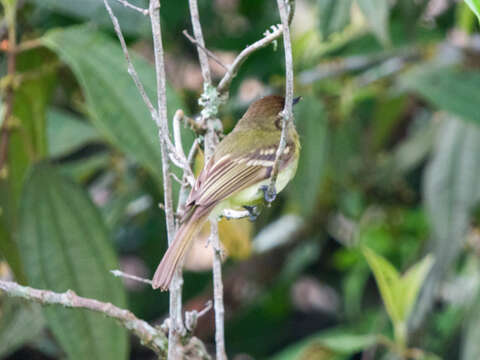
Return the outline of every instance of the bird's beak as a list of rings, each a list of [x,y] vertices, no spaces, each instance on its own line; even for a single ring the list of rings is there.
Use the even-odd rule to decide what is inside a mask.
[[[302,97],[300,96],[293,99],[293,105],[296,105],[301,99],[302,101]]]

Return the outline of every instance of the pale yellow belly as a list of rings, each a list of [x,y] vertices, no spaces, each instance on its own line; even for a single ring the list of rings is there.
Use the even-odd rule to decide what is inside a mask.
[[[225,209],[242,210],[244,205],[250,205],[256,203],[263,198],[264,194],[261,188],[266,185],[268,186],[270,179],[267,179],[263,181],[240,191],[218,204],[211,213],[210,218],[214,219],[220,216]],[[294,176],[296,172],[298,164],[298,158],[289,164],[286,168],[279,172],[276,183],[276,191],[278,195],[285,187]]]

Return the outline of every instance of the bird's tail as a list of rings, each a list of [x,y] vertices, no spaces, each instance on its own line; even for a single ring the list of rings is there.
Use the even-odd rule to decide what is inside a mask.
[[[152,281],[152,287],[155,289],[159,288],[163,291],[168,290],[175,271],[183,262],[185,255],[190,247],[194,238],[202,228],[208,217],[208,211],[200,211],[206,209],[196,209],[190,218],[183,224],[180,227],[176,233],[174,240],[168,248],[165,254],[157,268]]]

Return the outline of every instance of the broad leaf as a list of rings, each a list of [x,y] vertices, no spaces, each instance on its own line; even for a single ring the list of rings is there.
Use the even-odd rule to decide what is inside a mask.
[[[319,22],[319,26],[320,32],[323,38],[327,39],[331,34],[342,31],[348,24],[350,21],[350,11],[352,3],[352,0],[318,0]]]
[[[324,359],[338,358],[331,355],[352,355],[374,345],[377,341],[377,335],[360,335],[340,330],[334,330],[314,335],[291,346],[272,358],[275,360],[289,360],[313,358],[317,359],[317,357],[310,357],[306,354],[311,354],[314,349],[320,350],[323,349],[324,355],[330,355]]]
[[[466,320],[466,324],[463,335],[461,350],[461,360],[480,359],[480,341],[479,343],[480,335],[480,296],[476,295],[476,301],[470,309],[469,316]]]
[[[62,156],[67,155],[77,150],[88,143],[99,139],[98,133],[87,123],[78,118],[74,115],[59,109],[52,109],[48,112],[47,119],[47,127],[48,151],[51,156]]]
[[[45,45],[58,54],[63,61],[70,66],[77,78],[84,92],[90,117],[94,126],[110,141],[117,147],[145,166],[160,180],[162,176],[161,169],[161,155],[157,129],[141,97],[127,71],[126,62],[118,41],[110,38],[85,26],[75,26],[63,30],[51,31],[42,40]],[[150,98],[155,103],[156,86],[154,68],[144,60],[132,53],[132,59],[135,66]],[[168,106],[170,118],[177,109],[183,107],[180,101],[174,94],[170,87],[167,92]]]
[[[480,0],[465,0],[465,1],[472,11],[475,13],[479,20],[480,22]]]
[[[401,288],[398,292],[398,300],[400,312],[403,319],[408,320],[422,285],[433,264],[433,256],[428,255],[410,268],[401,278]]]
[[[368,263],[373,272],[388,314],[394,323],[403,322],[401,311],[398,305],[397,293],[397,289],[400,283],[400,276],[396,269],[384,258],[378,255],[368,248],[364,248],[363,252]]]
[[[46,132],[45,128],[46,120],[46,108],[56,83],[55,74],[51,71],[43,71],[36,76],[24,79],[15,90],[12,121],[15,125],[11,127],[9,134],[7,157],[7,176],[0,179],[0,252],[7,261],[15,274],[17,281],[24,283],[24,276],[16,243],[14,239],[17,235],[18,212],[19,202],[27,172],[34,158],[41,158],[47,155]],[[19,74],[35,71],[41,66],[50,66],[55,58],[45,49],[37,49],[32,51],[24,52],[17,57],[17,70]]]
[[[382,44],[386,45],[390,43],[389,30],[389,0],[356,0],[363,14],[375,35]]]
[[[70,16],[99,24],[104,28],[111,29],[112,23],[102,0],[28,0],[40,7],[57,13]],[[125,7],[116,0],[109,0],[109,4],[114,12],[120,23],[123,31],[127,34],[138,35],[143,35],[150,34],[150,25],[148,17],[136,11]],[[129,3],[145,8],[149,7],[147,1],[143,0],[128,0]]]
[[[85,191],[60,175],[54,167],[41,163],[34,168],[25,186],[21,204],[20,243],[22,250],[22,257],[29,284],[35,287],[61,292],[71,289],[83,296],[110,302],[121,307],[125,307],[125,294],[120,282],[110,275],[109,270],[118,267],[115,255],[110,243],[110,236],[98,210],[93,204]],[[70,359],[126,359],[127,351],[127,342],[126,331],[118,326],[112,320],[84,310],[75,310],[58,307],[45,307],[44,311],[49,327]]]
[[[291,194],[291,198],[296,202],[296,206],[302,215],[307,216],[311,215],[316,203],[322,177],[325,171],[325,163],[328,146],[328,137],[327,118],[321,100],[308,96],[299,102],[295,107],[295,119],[302,146],[297,172],[291,184],[288,188]]]
[[[3,359],[27,342],[34,339],[39,336],[45,325],[45,321],[41,310],[41,306],[35,303],[25,303],[13,298],[7,298],[5,295],[2,300],[0,319],[0,357]]]
[[[477,106],[480,102],[480,71],[465,71],[450,67],[446,67],[431,65],[424,66],[420,66],[406,73],[401,79],[401,84],[409,90],[416,92],[434,105],[440,109],[445,110],[466,120],[480,124],[480,113]]]
[[[435,263],[427,279],[419,300],[415,318],[412,326],[417,327],[431,307],[439,284],[444,278],[452,263],[456,258],[464,243],[464,237],[469,225],[471,209],[480,199],[480,138],[480,129],[477,125],[452,118],[445,118],[438,132],[434,154],[427,167],[423,182],[424,201],[432,229],[431,250],[435,258]]]

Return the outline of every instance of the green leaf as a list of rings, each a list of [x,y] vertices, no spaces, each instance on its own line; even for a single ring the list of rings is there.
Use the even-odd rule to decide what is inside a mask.
[[[294,201],[301,214],[305,216],[310,216],[314,209],[320,189],[320,184],[325,172],[325,167],[328,144],[328,136],[327,119],[323,105],[320,100],[310,96],[306,96],[294,109],[295,113],[296,125],[299,133],[302,146],[297,172],[293,181],[289,188],[291,194],[290,198]]]
[[[22,53],[17,58],[17,71],[20,75],[30,72],[36,72],[36,76],[27,77],[16,87],[13,106],[13,116],[9,120],[11,127],[9,134],[7,158],[7,176],[0,179],[0,252],[14,272],[17,281],[22,283],[25,281],[17,244],[14,240],[17,236],[19,202],[27,172],[34,158],[41,158],[47,155],[46,130],[46,108],[56,84],[56,76],[52,71],[38,70],[42,66],[51,66],[55,57],[45,49],[38,49]]]
[[[24,303],[20,302],[16,299],[10,298],[3,296],[2,301],[0,320],[0,358],[7,358],[9,354],[13,352],[29,341],[34,339],[39,336],[45,325],[45,321],[39,304],[31,303]]]
[[[384,45],[390,44],[389,29],[389,0],[357,0],[358,5],[371,28],[373,32],[380,42]]]
[[[352,0],[318,0],[319,16],[319,27],[321,36],[326,40],[331,34],[342,31],[346,27],[350,21],[350,11],[352,3]]]
[[[465,1],[472,11],[475,13],[479,20],[480,22],[480,0],[465,0]]]
[[[473,305],[469,310],[469,316],[466,318],[461,347],[461,360],[480,359],[480,341],[479,343],[480,336],[480,297],[477,293],[476,299]]]
[[[398,293],[398,299],[400,311],[404,319],[406,320],[410,317],[411,311],[414,305],[421,287],[434,262],[433,256],[427,255],[419,262],[414,265],[402,276],[401,283],[401,288]]]
[[[107,29],[111,29],[113,26],[102,0],[28,0],[42,8],[61,14],[93,22]],[[145,35],[150,34],[150,24],[147,17],[134,10],[127,8],[115,0],[109,0],[109,4],[114,12],[120,23],[122,30],[125,34],[138,35]],[[127,0],[131,3],[144,8],[149,8],[146,0]]]
[[[157,129],[141,97],[128,73],[125,59],[117,40],[112,39],[85,26],[75,26],[63,30],[51,31],[42,40],[45,45],[58,54],[63,61],[69,65],[76,76],[84,92],[90,117],[93,124],[111,143],[146,167],[155,175],[158,180],[162,179],[161,164],[161,155]],[[156,86],[154,68],[144,60],[132,53],[132,60],[150,98],[155,103]],[[167,95],[169,115],[170,119],[176,110],[183,107],[181,101],[175,95],[171,88],[167,88]]]
[[[30,286],[61,292],[71,289],[83,296],[109,302],[121,307],[125,307],[125,294],[120,282],[111,276],[109,271],[118,267],[116,257],[110,243],[110,236],[98,210],[93,204],[84,190],[60,175],[55,168],[46,164],[38,164],[32,171],[25,186],[21,204],[20,243],[22,250],[22,258]],[[75,310],[52,306],[43,309],[49,326],[58,341],[70,359],[127,359],[127,335],[125,329],[118,326],[113,320],[85,310]]]
[[[432,229],[431,249],[435,258],[435,263],[425,282],[425,286],[419,297],[418,306],[412,323],[413,327],[419,326],[433,303],[436,292],[440,283],[444,278],[452,263],[456,258],[464,244],[464,237],[470,222],[470,212],[480,199],[480,138],[480,126],[453,118],[444,118],[437,134],[435,148],[432,159],[428,162],[423,181],[423,196],[427,213]],[[452,95],[456,93],[452,89]]]
[[[401,85],[425,98],[427,100],[440,109],[445,110],[466,120],[480,124],[480,113],[477,106],[480,102],[480,71],[468,71],[457,69],[452,67],[436,66],[433,64],[429,64],[412,69],[401,77]]]
[[[373,272],[388,314],[394,323],[404,322],[401,311],[398,305],[397,292],[398,285],[400,284],[400,276],[396,269],[384,258],[378,255],[369,248],[364,247],[363,252],[368,263]]]
[[[88,143],[94,141],[99,140],[98,134],[94,128],[74,115],[59,109],[51,109],[47,115],[47,127],[48,149],[50,155],[58,157],[67,155],[77,150]]]
[[[284,360],[307,359],[306,353],[310,353],[313,348],[322,348],[335,354],[349,356],[375,345],[377,341],[377,335],[360,335],[346,332],[342,330],[333,330],[311,336],[289,347],[273,357],[273,360]],[[331,360],[331,353],[329,357],[325,357]]]

